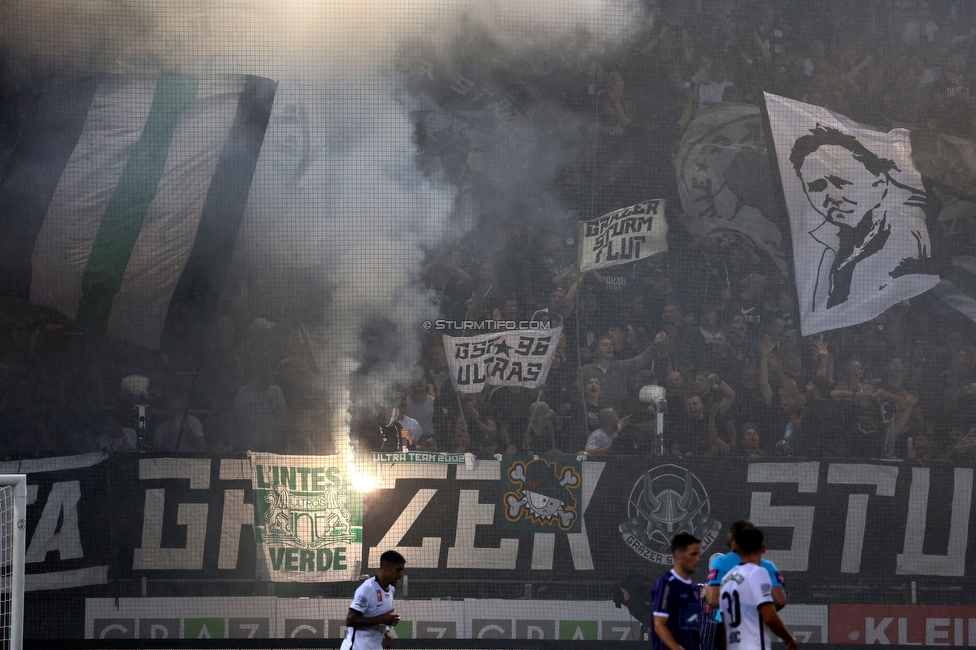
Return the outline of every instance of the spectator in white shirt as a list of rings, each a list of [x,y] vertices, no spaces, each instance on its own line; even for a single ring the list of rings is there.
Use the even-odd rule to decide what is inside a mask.
[[[611,448],[614,440],[629,423],[631,416],[629,415],[620,419],[613,408],[606,408],[601,410],[599,415],[600,427],[591,433],[588,437],[585,450],[580,452],[580,455],[591,457],[605,455]]]

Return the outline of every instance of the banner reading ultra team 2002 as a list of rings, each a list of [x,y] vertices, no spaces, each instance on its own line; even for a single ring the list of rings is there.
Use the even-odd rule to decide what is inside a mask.
[[[256,578],[273,581],[316,582],[353,580],[358,578],[362,544],[362,496],[351,488],[344,463],[337,457],[290,456],[255,452],[251,454],[254,502],[256,554]]]

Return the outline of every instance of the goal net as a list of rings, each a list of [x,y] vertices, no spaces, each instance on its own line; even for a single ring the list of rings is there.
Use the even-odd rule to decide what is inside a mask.
[[[23,621],[26,509],[26,475],[0,475],[0,650],[18,650],[22,647],[23,635]]]

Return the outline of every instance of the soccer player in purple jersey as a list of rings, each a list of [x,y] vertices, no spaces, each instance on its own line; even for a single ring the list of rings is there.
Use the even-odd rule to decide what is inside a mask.
[[[700,636],[702,614],[701,588],[690,579],[698,567],[701,557],[700,539],[688,533],[682,532],[673,537],[671,547],[675,566],[656,581],[652,591],[654,624],[652,634],[653,650],[697,650],[701,647]]]

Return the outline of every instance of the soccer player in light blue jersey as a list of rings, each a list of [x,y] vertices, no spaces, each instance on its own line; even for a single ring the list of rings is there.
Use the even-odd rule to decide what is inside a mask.
[[[735,538],[741,562],[727,573],[720,588],[720,597],[727,650],[772,650],[772,637],[774,633],[786,644],[787,650],[797,650],[797,642],[776,612],[772,597],[772,585],[767,571],[760,567],[760,561],[765,549],[763,532],[752,525],[736,531]]]
[[[728,544],[731,550],[728,554],[713,556],[710,563],[705,596],[706,603],[713,608],[717,608],[719,604],[719,596],[722,579],[732,569],[741,563],[734,537],[737,532],[748,527],[753,527],[752,523],[746,520],[736,520],[730,527],[728,535]],[[787,603],[784,580],[782,574],[772,562],[762,559],[760,566],[768,572],[772,588],[772,599],[777,611],[782,609]],[[721,620],[721,614],[716,609],[716,620]]]

